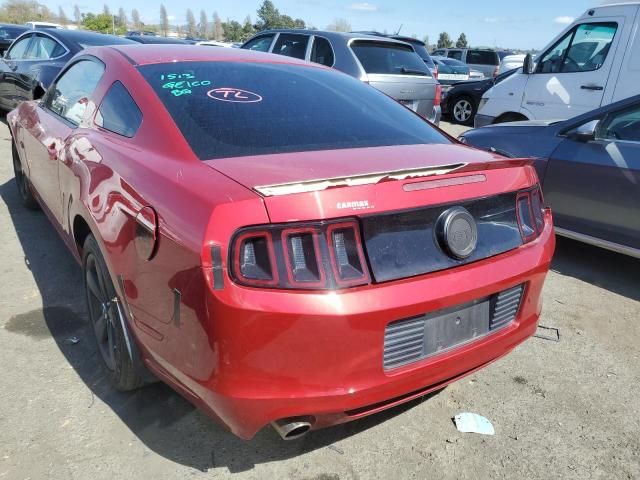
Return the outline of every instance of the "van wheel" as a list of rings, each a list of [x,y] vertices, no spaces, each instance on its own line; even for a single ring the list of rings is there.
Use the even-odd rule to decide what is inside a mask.
[[[21,202],[27,209],[37,210],[39,206],[32,192],[30,183],[22,167],[21,161],[14,142],[12,142],[12,153],[14,176]]]
[[[124,391],[132,390],[140,387],[145,383],[136,370],[127,343],[133,341],[123,329],[123,325],[127,320],[112,282],[105,262],[94,237],[90,234],[84,242],[83,253],[83,266],[85,291],[91,324],[103,369],[110,382],[117,390]]]
[[[475,115],[477,107],[475,103],[470,97],[466,96],[462,96],[455,99],[451,109],[452,117],[456,123],[467,125],[471,124]]]

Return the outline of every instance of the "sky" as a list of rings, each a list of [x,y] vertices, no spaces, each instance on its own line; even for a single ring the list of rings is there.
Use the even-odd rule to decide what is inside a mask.
[[[324,30],[335,18],[344,18],[350,23],[353,30],[372,30],[395,32],[402,24],[401,33],[408,35],[416,34],[420,39],[428,34],[430,43],[435,43],[440,32],[446,31],[454,41],[462,31],[472,46],[492,46],[523,49],[540,49],[573,20],[589,8],[598,4],[601,0],[481,0],[434,1],[424,0],[352,0],[348,1],[326,0],[272,0],[281,13],[297,18],[302,18],[308,24]],[[181,0],[177,2],[165,0],[164,4],[167,9],[172,24],[184,24],[186,9],[191,8],[198,19],[202,8],[211,19],[214,9],[224,19],[243,21],[247,14],[255,21],[256,11],[262,0]],[[60,5],[70,19],[73,13],[73,6],[77,3],[83,12],[100,12],[105,2],[115,14],[122,5],[129,16],[134,4],[145,23],[159,23],[160,0],[138,0],[131,2],[120,0],[39,0],[55,12]]]

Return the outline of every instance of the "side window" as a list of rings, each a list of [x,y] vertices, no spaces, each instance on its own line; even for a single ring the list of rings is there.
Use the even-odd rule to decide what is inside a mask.
[[[266,35],[255,38],[243,46],[243,49],[245,49],[263,52],[268,52],[270,46],[273,39],[274,35]]]
[[[6,54],[6,58],[12,60],[23,59],[26,53],[30,42],[32,38],[32,35],[21,38],[20,40],[13,44]]]
[[[605,61],[617,29],[617,24],[612,22],[605,23],[593,23],[581,24],[570,31],[542,56],[536,70],[537,73],[566,73],[591,71],[599,69]]]
[[[448,51],[447,57],[462,61],[462,54],[463,52],[459,50],[454,50],[456,51]]]
[[[46,107],[63,118],[75,125],[79,124],[83,117],[90,98],[94,91],[104,71],[104,66],[94,61],[86,60],[81,60],[70,67],[58,80],[48,92],[46,103]]]
[[[133,99],[127,90],[121,82],[116,81],[109,89],[102,102],[95,117],[95,121],[98,126],[115,133],[129,138],[134,136],[141,124],[142,120],[142,113]]]
[[[309,40],[309,36],[296,34],[280,34],[274,47],[272,53],[300,59],[304,60],[307,46]]]
[[[635,106],[630,108],[608,115],[605,120],[603,125],[600,130],[598,137],[603,139],[612,140],[616,140],[640,142],[640,106]]]
[[[488,65],[499,65],[499,58],[497,54],[492,51],[474,50],[469,50],[467,53],[466,62],[467,64]]]
[[[49,37],[40,35],[35,35],[32,45],[25,59],[34,60],[44,60],[59,57],[65,53],[65,49],[61,44]]]
[[[316,36],[313,43],[310,60],[312,62],[318,63],[330,67],[332,67],[334,63],[334,56],[332,48],[330,43],[326,38]]]

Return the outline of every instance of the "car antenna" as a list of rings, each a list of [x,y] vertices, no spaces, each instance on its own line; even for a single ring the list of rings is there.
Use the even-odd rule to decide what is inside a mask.
[[[403,26],[403,24],[400,24],[399,28],[398,29],[395,34],[396,35],[398,35]]]

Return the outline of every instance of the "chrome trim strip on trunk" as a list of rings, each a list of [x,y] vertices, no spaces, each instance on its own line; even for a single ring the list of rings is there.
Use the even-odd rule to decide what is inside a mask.
[[[566,229],[555,227],[555,234],[571,239],[579,241],[608,250],[630,256],[636,258],[640,258],[640,249],[635,249],[635,248],[619,244],[588,235],[575,232]]]
[[[355,186],[378,183],[382,181],[391,180],[402,180],[410,178],[425,177],[450,173],[465,166],[466,163],[453,164],[429,167],[423,167],[384,172],[379,172],[355,175],[347,177],[339,177],[324,179],[317,179],[299,182],[295,182],[272,185],[258,186],[252,188],[263,196],[275,196],[319,191],[336,187]]]

